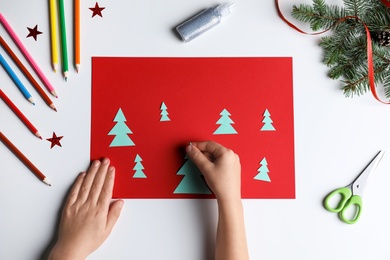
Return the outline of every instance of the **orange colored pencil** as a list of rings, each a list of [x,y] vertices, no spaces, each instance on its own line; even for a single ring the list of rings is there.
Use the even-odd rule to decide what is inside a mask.
[[[38,131],[32,124],[22,113],[11,100],[7,97],[5,93],[0,89],[0,97],[6,104],[19,118],[34,135],[41,139],[43,139]]]
[[[45,175],[28,159],[12,142],[0,131],[0,139],[16,156],[33,172],[41,181],[50,186],[52,186],[51,185]]]
[[[0,35],[0,44],[14,61],[22,71],[32,84],[42,98],[48,106],[52,108],[53,110],[57,111],[55,106],[54,104],[41,87],[31,74],[12,50],[2,37]]]
[[[75,22],[74,26],[75,34],[75,63],[76,71],[79,72],[80,66],[80,0],[75,0],[74,3],[74,16]]]

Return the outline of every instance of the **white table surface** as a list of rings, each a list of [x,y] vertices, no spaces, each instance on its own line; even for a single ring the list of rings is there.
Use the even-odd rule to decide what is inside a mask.
[[[325,259],[377,259],[390,259],[389,235],[390,229],[387,185],[390,181],[390,153],[385,155],[375,174],[371,178],[364,197],[364,211],[358,224],[350,225],[342,223],[335,214],[327,212],[321,204],[327,192],[350,183],[380,149],[390,152],[390,106],[380,104],[369,94],[359,97],[345,98],[340,88],[340,82],[328,79],[326,66],[321,63],[322,51],[318,46],[319,36],[302,35],[289,27],[277,16],[273,1],[237,0],[233,13],[216,28],[190,43],[182,43],[172,31],[176,25],[204,8],[216,5],[219,1],[139,0],[97,1],[104,8],[102,17],[91,18],[92,12],[87,8],[95,6],[96,1],[88,0],[82,1],[82,63],[80,73],[76,74],[71,63],[68,83],[64,81],[60,73],[52,72],[50,58],[50,37],[48,11],[48,1],[1,0],[0,11],[6,16],[25,45],[57,90],[59,98],[54,100],[59,113],[52,112],[35,92],[36,108],[25,101],[4,70],[0,68],[0,85],[37,127],[45,139],[51,137],[53,131],[64,136],[61,147],[50,148],[50,143],[32,136],[6,106],[0,101],[0,129],[51,179],[52,187],[43,185],[4,145],[0,145],[0,259],[9,260],[44,259],[56,232],[59,214],[65,196],[78,173],[86,169],[89,163],[91,67],[91,56],[250,56],[293,57],[296,179],[296,200],[243,200],[250,259]],[[89,259],[157,259],[188,260],[213,259],[217,212],[215,200],[133,200],[126,200],[122,214],[110,237]],[[68,31],[69,53],[73,53],[72,36],[72,1],[66,1]],[[38,36],[38,42],[26,37],[28,33],[27,27],[36,26],[44,33]],[[282,0],[282,8],[287,16],[293,3],[310,3],[310,0],[292,1]],[[0,34],[15,48],[4,29],[0,26]],[[342,1],[331,1],[341,5]]]

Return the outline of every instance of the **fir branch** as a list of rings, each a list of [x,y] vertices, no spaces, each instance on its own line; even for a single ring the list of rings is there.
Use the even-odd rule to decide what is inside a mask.
[[[361,95],[370,90],[367,62],[367,39],[365,25],[368,27],[373,39],[378,31],[389,30],[390,35],[390,9],[385,6],[378,0],[343,0],[344,7],[327,5],[324,0],[313,0],[312,6],[303,4],[297,6],[293,6],[292,12],[292,16],[298,20],[309,24],[311,29],[315,31],[320,30],[331,30],[333,35],[322,37],[319,45],[324,51],[323,61],[330,69],[328,76],[333,79],[342,79],[343,85],[342,89],[347,97],[351,97],[355,95]],[[390,69],[390,47],[384,47],[373,41],[372,44],[372,50],[374,70],[374,78],[375,84],[380,83],[384,88],[386,97],[390,99],[390,77],[389,73]],[[344,19],[348,16],[352,16],[357,18]]]
[[[362,19],[366,11],[371,7],[370,4],[371,1],[363,0],[344,0],[344,4],[347,16],[348,15],[358,17],[361,19]]]
[[[385,74],[385,76],[382,82],[383,82],[383,86],[386,98],[389,98],[390,96],[390,74],[388,73],[389,71],[387,70]]]
[[[303,4],[298,6],[294,5],[291,15],[296,19],[310,24],[310,28],[314,31],[317,31],[321,29],[326,30],[330,28],[335,25],[335,24],[341,17],[345,16],[344,12],[337,6],[331,6],[325,5],[325,0],[313,0],[313,7],[309,5]]]
[[[348,85],[343,86],[342,89],[346,97],[353,97],[353,95],[357,95],[359,96],[365,93],[369,90],[369,86],[368,79],[369,81],[368,73],[365,73],[365,76],[363,76],[356,81],[355,82],[345,81],[341,80]],[[386,67],[382,67],[375,70],[373,71],[376,75],[380,74],[386,70],[388,69]],[[388,99],[389,95],[388,97],[386,93],[386,96]]]

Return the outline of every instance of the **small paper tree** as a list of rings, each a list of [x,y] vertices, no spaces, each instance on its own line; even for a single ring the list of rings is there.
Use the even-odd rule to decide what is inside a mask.
[[[254,179],[264,181],[271,182],[271,181],[268,174],[269,171],[267,162],[265,156],[260,163],[261,166],[258,169],[258,173],[254,178]]]
[[[182,180],[177,187],[174,192],[174,194],[211,194],[210,190],[205,182],[202,177],[202,174],[195,164],[186,156],[185,158],[186,160],[184,164],[179,170],[176,175],[182,175],[184,176]]]
[[[142,165],[142,161],[143,161],[141,157],[137,154],[134,161],[135,162],[135,166],[134,166],[133,170],[135,170],[135,175],[134,173],[133,178],[147,178],[147,177],[143,171],[144,170],[144,166]]]
[[[237,134],[237,131],[233,128],[232,124],[234,124],[233,120],[230,117],[231,114],[225,109],[220,113],[221,117],[216,123],[217,124],[221,125],[220,126],[214,133],[215,134]]]
[[[126,119],[121,109],[120,107],[113,121],[117,123],[115,125],[108,134],[109,135],[115,135],[115,137],[109,146],[111,147],[126,146],[135,146],[134,142],[132,141],[128,135],[128,134],[132,134],[132,132],[128,126],[126,124]]]
[[[264,124],[262,128],[261,127],[261,131],[274,131],[276,130],[272,124],[273,122],[271,118],[271,114],[269,113],[268,109],[266,109],[263,115],[264,117],[263,121],[262,121]]]
[[[160,108],[161,112],[161,114],[160,112],[161,117],[160,121],[170,121],[170,118],[168,116],[167,108],[164,102],[162,102],[162,104]]]

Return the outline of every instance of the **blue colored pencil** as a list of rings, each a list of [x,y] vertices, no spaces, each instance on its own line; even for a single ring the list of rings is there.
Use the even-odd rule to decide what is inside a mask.
[[[0,63],[11,78],[22,93],[28,101],[35,105],[34,101],[31,94],[28,91],[21,81],[19,79],[12,69],[1,54],[0,55]]]

